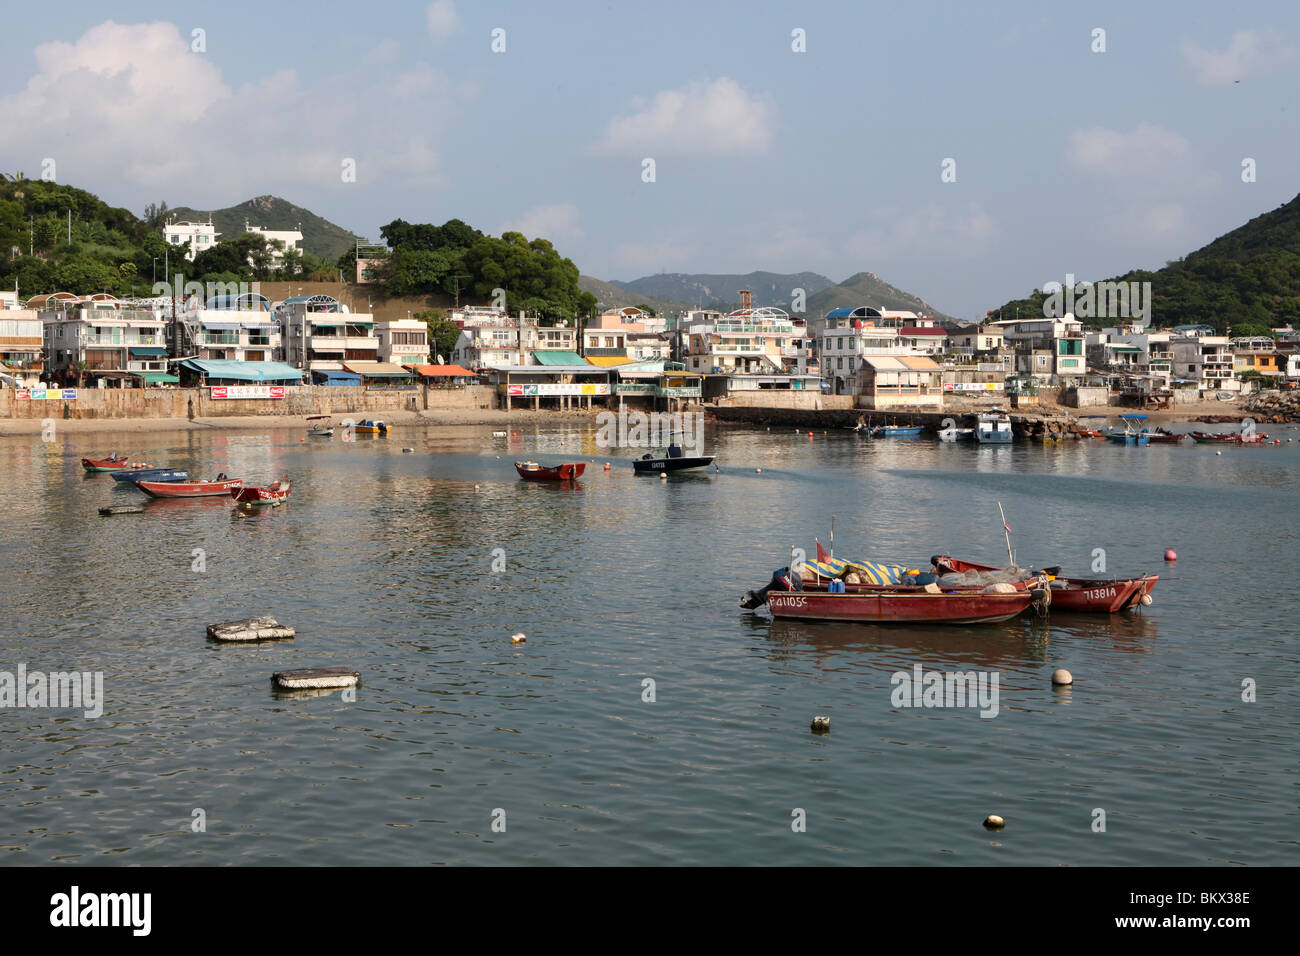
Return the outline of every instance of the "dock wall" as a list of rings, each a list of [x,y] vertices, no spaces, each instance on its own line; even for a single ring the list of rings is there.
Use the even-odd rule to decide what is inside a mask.
[[[74,419],[188,418],[192,410],[194,418],[309,415],[378,414],[400,411],[495,409],[496,389],[478,385],[459,388],[370,389],[359,386],[286,386],[283,399],[211,399],[207,388],[78,389],[75,401],[18,399],[14,389],[0,389],[0,419]]]

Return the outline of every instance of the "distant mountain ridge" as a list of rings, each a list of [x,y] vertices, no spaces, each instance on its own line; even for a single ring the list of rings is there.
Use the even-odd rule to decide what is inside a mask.
[[[941,321],[956,322],[954,318],[940,312],[921,298],[890,285],[871,272],[859,272],[841,283],[810,297],[807,304],[808,316],[820,316],[835,308],[865,306],[904,311],[912,311]]]
[[[791,311],[795,289],[802,289],[806,298],[834,285],[833,280],[813,272],[786,274],[757,271],[747,274],[691,274],[667,273],[648,276],[625,282],[613,280],[609,284],[636,295],[652,297],[667,302],[684,303],[686,307],[730,311],[739,305],[739,290],[747,289],[753,292],[753,306],[772,306]]]
[[[347,230],[278,196],[262,195],[222,210],[197,210],[190,207],[179,207],[168,210],[168,216],[179,220],[206,221],[211,217],[221,240],[232,239],[245,231],[245,219],[251,225],[276,230],[300,230],[303,235],[303,247],[305,251],[333,262],[354,247],[356,236]]]

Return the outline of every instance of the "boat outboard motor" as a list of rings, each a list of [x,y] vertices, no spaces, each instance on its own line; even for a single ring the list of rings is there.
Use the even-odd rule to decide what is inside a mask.
[[[740,607],[749,610],[755,609],[767,603],[767,595],[770,590],[787,591],[795,591],[802,590],[802,582],[799,575],[793,573],[786,567],[775,571],[769,584],[757,591],[747,591],[740,602]]]

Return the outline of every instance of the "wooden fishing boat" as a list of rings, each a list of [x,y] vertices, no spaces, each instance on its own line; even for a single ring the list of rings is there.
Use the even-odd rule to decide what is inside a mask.
[[[1077,428],[1075,431],[1076,436],[1082,439],[1105,439],[1104,433],[1098,429],[1088,428]]]
[[[88,472],[96,473],[101,472],[110,472],[135,468],[140,470],[149,466],[142,463],[130,463],[129,456],[113,454],[103,459],[81,458],[81,463],[84,469]]]
[[[142,481],[136,483],[137,488],[154,498],[192,498],[230,495],[231,491],[242,486],[242,479],[229,479],[220,474],[216,479],[190,482],[164,482]]]
[[[516,461],[514,465],[520,477],[525,480],[534,481],[558,481],[573,480],[582,476],[587,463],[581,462],[566,463],[556,466],[544,466],[532,461],[520,462]]]
[[[1195,431],[1189,433],[1191,438],[1198,443],[1214,443],[1237,444],[1242,443],[1242,435],[1237,433],[1210,433]]]
[[[920,435],[924,426],[881,425],[876,427],[871,430],[872,437],[911,437]]]
[[[1115,613],[1138,606],[1154,587],[1158,580],[1158,574],[1147,574],[1133,579],[1058,577],[1050,582],[1051,596],[1050,608],[1055,611],[1099,613]],[[960,560],[944,555],[932,557],[932,566],[937,573],[959,573],[967,571],[990,571],[997,570],[994,566]]]
[[[161,468],[143,468],[111,472],[111,477],[118,482],[137,482],[142,480],[167,482],[184,481],[188,479],[188,472],[184,470]]]
[[[994,623],[1010,619],[1026,611],[1037,598],[1029,591],[1016,591],[1010,593],[931,593],[923,590],[905,592],[882,590],[835,593],[796,590],[792,591],[772,591],[767,594],[767,604],[774,618],[789,618],[881,624],[932,623],[961,624]]]
[[[1186,433],[1174,433],[1163,428],[1158,427],[1154,429],[1149,429],[1144,432],[1152,443],[1177,443],[1188,437]]]
[[[239,486],[231,489],[230,493],[235,502],[248,507],[263,506],[278,506],[286,501],[291,493],[292,485],[290,478],[287,476],[265,487],[253,486]]]

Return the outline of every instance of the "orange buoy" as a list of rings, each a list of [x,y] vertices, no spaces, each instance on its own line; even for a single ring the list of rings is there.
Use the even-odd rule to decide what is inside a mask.
[[[603,470],[608,471],[610,470],[610,463],[606,462],[603,467]]]
[[[1177,553],[1172,549],[1167,549],[1164,554],[1164,560],[1167,562],[1177,562]]]

